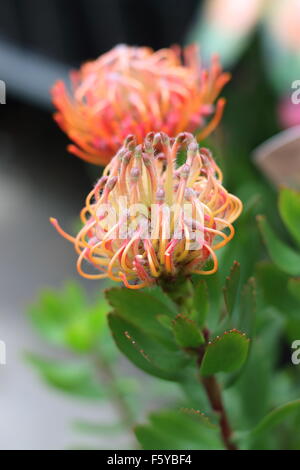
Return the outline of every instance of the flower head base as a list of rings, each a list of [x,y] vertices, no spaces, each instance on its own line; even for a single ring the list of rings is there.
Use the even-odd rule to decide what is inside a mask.
[[[127,287],[137,289],[154,283],[159,280],[192,273],[211,274],[217,270],[218,264],[215,251],[225,245],[234,236],[234,230],[231,224],[240,215],[242,204],[238,198],[228,193],[222,185],[222,174],[208,150],[203,148],[199,150],[197,142],[191,134],[181,133],[175,138],[170,138],[164,133],[149,133],[142,144],[136,145],[136,137],[128,136],[122,147],[106,168],[104,174],[87,197],[85,206],[81,212],[83,227],[75,239],[62,230],[55,219],[50,220],[63,236],[73,242],[79,255],[77,265],[79,273],[85,277],[95,279],[107,277],[116,281],[122,281]],[[84,273],[82,264],[85,260],[97,270],[95,274]],[[205,269],[208,259],[212,260],[213,268]],[[177,158],[184,156],[184,164],[177,164]]]
[[[214,103],[221,90],[230,77],[228,73],[222,72],[218,59],[214,57],[209,70],[202,69],[196,46],[189,46],[183,52],[182,61],[180,48],[164,49],[154,52],[151,48],[120,45],[93,61],[86,63],[77,71],[71,72],[72,94],[69,95],[63,82],[59,80],[54,86],[52,92],[53,102],[58,110],[54,117],[59,125],[75,143],[68,147],[70,152],[91,163],[106,165],[120,147],[128,134],[135,134],[140,144],[149,131],[162,131],[171,136],[176,136],[179,132],[186,131],[192,132],[199,130],[198,138],[204,138],[216,127],[221,117],[225,101],[221,99]],[[207,123],[209,115],[212,119]]]

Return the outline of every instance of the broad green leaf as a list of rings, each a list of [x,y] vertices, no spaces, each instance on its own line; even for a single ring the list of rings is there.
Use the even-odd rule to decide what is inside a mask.
[[[123,354],[139,368],[152,375],[168,380],[180,380],[184,367],[187,363],[187,359],[182,351],[170,351],[153,336],[148,334],[142,329],[143,324],[139,327],[121,317],[115,313],[110,313],[108,318],[111,331],[116,344]]]
[[[186,316],[178,314],[173,322],[173,331],[176,341],[180,347],[185,348],[197,348],[205,342],[202,334],[196,323],[192,320]]]
[[[193,413],[187,413],[175,411],[169,411],[165,410],[160,412],[154,413],[149,416],[150,423],[148,425],[138,426],[135,429],[135,433],[138,440],[144,449],[157,450],[171,449],[182,450],[190,450],[197,449],[202,450],[207,449],[223,449],[219,433],[218,427],[213,425],[200,413],[196,411]]]
[[[285,244],[276,236],[266,220],[262,215],[257,218],[260,230],[263,238],[268,250],[270,256],[272,260],[278,268],[290,275],[299,276],[300,274],[300,256],[297,252],[290,248]]]
[[[44,381],[49,385],[64,392],[78,397],[90,399],[101,399],[106,397],[105,388],[94,379],[92,370],[89,365],[80,363],[68,363],[56,360],[42,358],[36,355],[31,354],[26,357],[36,369]]]
[[[172,333],[169,330],[162,326],[158,319],[158,316],[166,315],[172,319],[175,317],[178,312],[170,307],[174,304],[168,304],[156,295],[151,295],[150,289],[146,292],[142,291],[133,291],[129,289],[116,287],[118,288],[112,288],[106,291],[106,297],[111,305],[118,315],[132,324],[143,329],[144,332],[161,343],[173,350],[177,349]]]
[[[223,333],[223,335],[215,338],[212,342],[208,343],[201,365],[200,371],[203,376],[208,376],[220,372],[231,372],[240,368],[246,360],[248,352],[249,340],[244,333],[242,333],[236,330],[233,330]]]
[[[194,315],[193,317],[198,325],[202,328],[205,324],[205,323],[209,308],[208,290],[206,282],[204,280],[200,279],[196,284],[194,288]]]
[[[228,315],[231,316],[233,312],[234,308],[236,304],[239,286],[240,276],[240,264],[236,261],[235,261],[230,271],[229,275],[226,279],[224,288],[223,289],[225,303]]]
[[[297,243],[300,244],[300,192],[291,189],[285,188],[280,191],[279,200],[279,208],[280,214],[286,226],[290,233],[294,238]]]

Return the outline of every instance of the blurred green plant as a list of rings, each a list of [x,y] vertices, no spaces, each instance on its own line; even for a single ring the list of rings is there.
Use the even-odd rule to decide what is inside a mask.
[[[46,290],[41,293],[39,300],[28,310],[31,320],[43,339],[65,352],[62,358],[45,358],[31,353],[26,356],[46,383],[65,393],[88,400],[110,400],[119,411],[120,421],[107,423],[77,421],[76,427],[80,432],[95,434],[133,431],[140,446],[145,449],[281,449],[300,449],[300,443],[295,430],[300,423],[299,378],[296,365],[291,364],[290,342],[300,338],[300,306],[299,239],[300,194],[285,188],[280,191],[279,212],[294,245],[290,246],[278,237],[264,216],[257,216],[259,228],[272,262],[261,260],[262,247],[259,237],[255,236],[256,258],[244,248],[249,241],[249,224],[255,229],[256,205],[251,203],[241,218],[239,230],[232,244],[220,249],[220,270],[205,280],[194,275],[186,280],[136,291],[117,287],[108,288],[105,292],[106,300],[102,297],[91,305],[78,284],[67,284],[61,292]],[[118,350],[132,363],[153,379],[137,375],[127,377]],[[169,407],[151,413],[145,424],[138,424],[144,415],[149,399],[157,403],[159,397]],[[237,254],[242,264],[233,259]]]
[[[75,283],[67,283],[62,291],[47,290],[41,291],[38,301],[28,309],[29,317],[43,340],[60,350],[62,357],[49,359],[33,353],[27,354],[27,358],[45,382],[56,389],[75,397],[90,400],[110,401],[117,409],[120,417],[118,422],[105,424],[81,421],[76,422],[76,429],[93,434],[112,432],[124,432],[125,428],[131,427],[138,412],[138,384],[135,378],[125,376],[121,371],[119,365],[120,357],[112,341],[107,327],[106,314],[108,306],[105,300],[101,298],[91,305],[79,284]]]
[[[284,225],[287,231],[286,240],[282,241],[264,216],[258,216],[258,223],[261,234],[273,264],[261,263],[258,268],[258,273],[266,302],[274,306],[284,317],[286,332],[290,341],[300,338],[300,319],[299,315],[300,307],[300,227],[300,193],[294,190],[287,188],[282,188],[279,195],[278,209]]]

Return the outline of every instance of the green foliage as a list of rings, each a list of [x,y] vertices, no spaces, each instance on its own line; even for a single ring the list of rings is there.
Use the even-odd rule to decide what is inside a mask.
[[[291,342],[300,338],[300,193],[286,188],[280,191],[277,215],[277,194],[252,164],[250,155],[255,147],[278,131],[276,101],[266,79],[263,66],[271,71],[273,81],[291,84],[291,72],[298,63],[268,40],[266,46],[275,53],[261,59],[259,38],[252,41],[233,81],[223,90],[228,99],[222,125],[214,140],[208,140],[224,173],[226,189],[242,198],[244,206],[243,213],[235,223],[235,236],[227,246],[218,251],[219,269],[215,275],[204,277],[194,275],[187,281],[178,279],[163,286],[134,291],[115,287],[106,292],[107,303],[102,297],[91,303],[79,285],[69,284],[60,292],[45,290],[29,311],[29,317],[42,339],[58,350],[54,359],[46,359],[31,353],[27,358],[43,380],[52,387],[78,399],[109,401],[120,414],[116,422],[102,423],[77,421],[76,430],[97,436],[103,433],[113,436],[117,432],[131,432],[135,423],[141,420],[140,415],[150,404],[168,408],[151,414],[147,423],[136,427],[136,436],[144,449],[223,449],[218,414],[213,412],[201,382],[201,375],[217,374],[229,420],[239,447],[243,449],[299,449],[299,368],[290,362]],[[204,54],[209,59],[217,44],[227,64],[233,62],[250,42],[246,36],[239,41],[214,28],[201,18],[202,29],[194,32],[195,37],[204,40]],[[122,360],[119,350],[142,372],[137,374]],[[258,217],[258,231],[254,220],[258,213],[264,215]],[[267,38],[272,39],[263,25]],[[109,308],[109,328],[106,321]]]
[[[236,304],[239,287],[240,277],[240,265],[236,260],[231,269],[229,276],[226,278],[225,285],[223,289],[226,309],[229,316],[233,315],[234,308]]]
[[[256,426],[248,431],[241,432],[237,432],[236,435],[237,440],[242,448],[271,450],[274,445],[270,436],[276,436],[276,435],[280,429],[285,429],[285,434],[289,429],[283,426],[291,422],[291,418],[300,418],[300,400],[295,400],[279,406],[266,414]],[[297,437],[292,448],[299,450],[300,446]],[[289,437],[291,443],[293,436]],[[271,441],[271,447],[269,444]]]
[[[168,348],[161,342],[148,334],[143,324],[138,326],[133,323],[126,320],[120,315],[116,313],[109,313],[109,324],[112,334],[117,346],[124,355],[138,367],[151,375],[165,379],[179,381],[182,375],[182,368],[186,365],[187,361],[186,357],[179,351],[174,350],[174,347]]]
[[[281,217],[287,228],[290,233],[296,242],[300,245],[300,192],[286,188],[285,188],[280,191],[279,200],[279,210]]]
[[[264,417],[261,421],[254,429],[249,432],[249,437],[256,437],[260,434],[266,433],[270,432],[273,428],[279,424],[291,414],[295,412],[300,412],[300,400],[296,400],[291,402],[290,402],[280,406],[272,411]]]
[[[194,318],[199,327],[203,327],[205,324],[209,309],[209,297],[207,285],[203,279],[199,279],[195,284],[194,291],[194,314],[193,318]]]
[[[288,280],[288,289],[290,293],[299,304],[300,306],[300,278],[292,278]]]
[[[144,425],[140,425],[135,428],[135,434],[143,449],[157,450],[176,449],[182,450],[205,449],[223,449],[218,430],[218,427],[209,422],[209,420],[199,412],[192,410],[185,410],[180,412],[170,410],[157,413],[152,413],[149,417],[149,424]]]
[[[106,291],[106,297],[108,301],[113,308],[115,312],[125,320],[146,332],[147,335],[168,348],[172,349],[176,348],[171,332],[160,324],[158,317],[162,315],[167,316],[172,319],[178,312],[176,308],[172,303],[165,301],[164,294],[160,298],[150,290],[148,292],[142,291],[135,292],[128,289],[115,287]]]
[[[34,326],[36,327],[43,338],[51,344],[66,347],[76,352],[86,353],[93,350],[99,342],[105,327],[105,314],[107,311],[107,303],[102,299],[93,306],[89,305],[83,291],[80,286],[74,283],[68,283],[60,294],[56,292],[48,289],[41,292],[38,301],[28,308],[28,313]]]
[[[180,314],[175,317],[173,321],[173,331],[176,341],[180,347],[188,349],[191,348],[198,348],[205,342],[203,336],[196,323],[192,320],[186,316]]]
[[[242,333],[236,330],[232,330],[224,333],[222,336],[217,337],[208,344],[201,364],[200,371],[203,376],[208,376],[220,372],[231,372],[240,368],[246,360],[248,352],[249,340],[244,333]]]
[[[237,323],[237,327],[250,336],[254,334],[255,326],[255,318],[257,303],[256,286],[256,282],[255,278],[251,277],[245,284],[242,291],[241,295],[240,308],[240,315]]]
[[[259,227],[270,256],[275,265],[284,272],[293,276],[300,276],[300,254],[293,249],[288,246],[279,239],[275,234],[271,228],[265,217],[261,216],[257,218],[258,220]]]
[[[76,362],[64,362],[60,360],[45,359],[35,355],[31,354],[26,357],[38,372],[43,380],[49,385],[64,392],[81,398],[98,399],[103,399],[106,395],[101,385],[94,379],[92,370],[89,364],[87,364]]]

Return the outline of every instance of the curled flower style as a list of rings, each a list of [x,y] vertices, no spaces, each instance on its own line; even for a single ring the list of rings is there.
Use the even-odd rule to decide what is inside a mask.
[[[77,269],[82,276],[91,279],[99,279],[107,277],[115,281],[123,281],[126,287],[136,289],[150,285],[160,280],[196,273],[205,275],[214,273],[218,267],[218,261],[215,252],[230,241],[234,234],[232,223],[241,213],[242,203],[236,196],[229,194],[222,185],[222,174],[208,149],[198,147],[197,141],[191,133],[181,133],[175,138],[171,138],[164,133],[149,133],[142,144],[137,145],[135,136],[128,136],[121,148],[105,169],[104,173],[87,197],[85,205],[81,212],[82,228],[74,239],[60,228],[56,219],[50,219],[58,232],[73,243],[78,254]],[[92,265],[96,272],[92,274],[84,273],[83,262]],[[184,160],[183,164],[178,163],[178,159]],[[212,266],[206,267],[209,260]]]
[[[163,49],[156,52],[146,47],[130,47],[121,44],[96,60],[86,63],[78,70],[71,73],[72,90],[70,95],[62,81],[57,81],[52,90],[53,102],[58,111],[54,116],[58,124],[74,143],[68,146],[68,151],[91,163],[102,165],[106,165],[120,147],[128,134],[135,134],[139,144],[149,132],[163,131],[172,137],[183,131],[197,132],[198,140],[204,138],[214,130],[222,116],[225,100],[221,98],[214,104],[221,90],[230,78],[230,74],[222,72],[217,56],[213,57],[210,68],[206,70],[202,67],[196,46],[192,45],[181,51],[178,46],[168,49]]]

